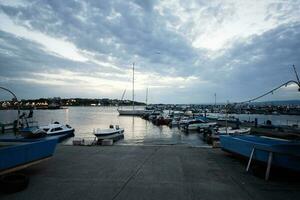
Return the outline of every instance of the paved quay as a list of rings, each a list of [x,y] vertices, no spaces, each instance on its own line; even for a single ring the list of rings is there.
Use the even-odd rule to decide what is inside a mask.
[[[40,199],[44,200],[71,199],[101,199],[105,200],[122,199],[127,200],[156,199],[181,199],[230,199],[234,200],[241,199],[300,199],[300,179],[292,181],[282,180],[265,181],[264,179],[245,172],[245,164],[219,149],[195,148],[184,146],[98,146],[88,147],[59,145],[53,158],[45,162],[21,171],[30,177],[30,183],[27,189],[21,192],[8,195],[0,194],[0,199]]]

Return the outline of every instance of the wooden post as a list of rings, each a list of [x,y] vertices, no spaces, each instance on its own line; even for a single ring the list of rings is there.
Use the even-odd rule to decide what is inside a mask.
[[[248,173],[250,166],[253,156],[255,149],[255,148],[254,146],[251,152],[249,160],[247,166],[246,170]]]

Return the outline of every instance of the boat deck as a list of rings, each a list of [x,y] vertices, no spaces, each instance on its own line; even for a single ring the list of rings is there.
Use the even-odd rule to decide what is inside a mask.
[[[151,199],[214,199],[230,199],[234,200],[243,199],[298,199],[300,195],[300,174],[278,176],[272,175],[270,181],[265,181],[263,177],[258,177],[245,172],[246,162],[240,161],[219,149],[195,148],[184,146],[111,146],[99,147],[65,146],[59,145],[53,158],[47,161],[23,170],[22,172],[30,176],[30,184],[28,188],[21,192],[9,195],[0,194],[0,199],[41,199],[45,200],[60,199],[126,199],[130,200]]]

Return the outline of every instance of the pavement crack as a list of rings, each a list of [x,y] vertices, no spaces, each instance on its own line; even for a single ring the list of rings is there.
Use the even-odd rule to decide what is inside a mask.
[[[127,179],[118,192],[113,196],[112,200],[115,200],[126,187],[131,180],[136,176],[145,164],[146,163],[150,160],[161,147],[157,147],[150,155],[146,157],[146,158],[137,168]]]

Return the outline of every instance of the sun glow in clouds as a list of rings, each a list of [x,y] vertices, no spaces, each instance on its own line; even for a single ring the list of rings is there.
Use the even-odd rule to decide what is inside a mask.
[[[79,49],[77,49],[75,45],[67,41],[65,41],[61,39],[54,38],[40,32],[29,30],[27,28],[17,25],[6,15],[2,13],[0,13],[0,17],[1,21],[0,26],[0,30],[4,31],[29,40],[36,42],[40,44],[44,47],[46,51],[49,51],[55,54],[71,60],[83,62],[88,60],[87,59],[84,55],[81,54]]]
[[[193,1],[188,4],[184,4],[179,1],[160,1],[158,5],[155,8],[167,21],[169,28],[187,37],[191,42],[193,47],[198,48],[203,48],[215,51],[226,48],[237,38],[245,38],[251,35],[260,34],[273,28],[281,24],[300,20],[300,15],[296,13],[298,9],[293,9],[293,3],[297,5],[297,2],[282,3],[281,1],[275,1],[269,0],[261,1],[257,0],[253,1],[243,1],[225,0],[223,1],[208,1],[205,3],[197,3],[197,1]],[[171,20],[165,17],[170,15],[172,16]],[[278,19],[283,16],[285,16],[284,20]]]

